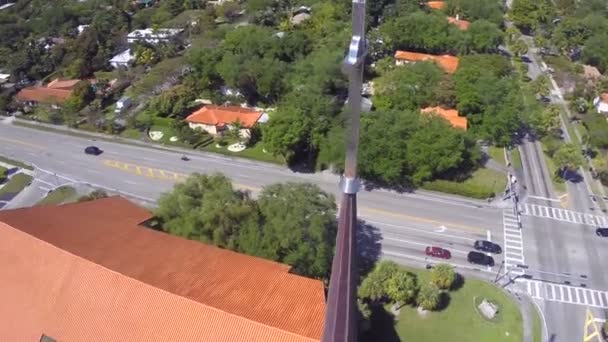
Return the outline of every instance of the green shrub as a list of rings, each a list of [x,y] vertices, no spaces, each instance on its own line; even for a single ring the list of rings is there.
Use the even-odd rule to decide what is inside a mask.
[[[608,123],[605,118],[601,115],[596,113],[589,113],[584,117],[583,124],[588,132],[588,141],[591,146],[595,148],[599,148],[604,149],[608,147]]]
[[[152,125],[156,125],[166,127],[172,127],[175,120],[176,119],[168,118],[156,117],[152,117],[151,119]]]

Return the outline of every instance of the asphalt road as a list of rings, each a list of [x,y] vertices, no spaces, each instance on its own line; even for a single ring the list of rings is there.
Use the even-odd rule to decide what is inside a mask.
[[[327,173],[308,174],[294,172],[281,166],[211,154],[188,154],[190,161],[182,161],[180,153],[58,134],[0,123],[0,154],[29,163],[58,175],[59,183],[81,182],[98,185],[143,197],[153,201],[166,191],[170,191],[173,185],[193,172],[206,173],[221,172],[233,180],[235,186],[250,191],[255,195],[265,185],[280,182],[311,182],[339,197],[338,176]],[[440,260],[425,259],[424,250],[426,246],[441,246],[451,251],[453,256],[450,262],[462,269],[470,269],[465,257],[476,239],[490,239],[501,244],[502,240],[501,209],[491,208],[481,202],[433,194],[402,194],[381,190],[359,192],[359,218],[378,232],[377,238],[384,255],[431,263]],[[105,152],[98,156],[85,155],[82,150],[89,145],[99,146]],[[493,269],[481,268],[483,274],[497,271],[502,260],[499,254],[495,258],[497,266]]]

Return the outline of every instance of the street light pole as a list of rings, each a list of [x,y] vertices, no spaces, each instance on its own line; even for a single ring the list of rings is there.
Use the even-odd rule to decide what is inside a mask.
[[[338,223],[338,229],[329,285],[322,342],[355,342],[357,338],[357,302],[356,293],[358,277],[357,272],[357,249],[356,243],[357,209],[356,197],[360,184],[357,174],[357,156],[358,152],[360,119],[361,111],[363,70],[366,53],[365,28],[365,0],[352,0],[352,35],[348,53],[343,64],[343,72],[349,77],[348,102],[349,107],[348,126],[346,141],[346,157],[344,174],[340,183],[342,194]]]

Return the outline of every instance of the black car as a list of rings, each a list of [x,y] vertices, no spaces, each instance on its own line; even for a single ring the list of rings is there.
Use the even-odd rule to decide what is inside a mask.
[[[524,55],[525,56],[521,56],[521,58],[522,62],[527,63],[531,63],[532,61],[529,57]]]
[[[479,251],[488,252],[496,254],[500,254],[502,251],[501,247],[499,245],[489,241],[483,240],[476,240],[474,244],[473,248]]]
[[[608,237],[608,228],[597,228],[596,231],[596,235],[602,237]]]
[[[467,259],[469,263],[474,264],[485,266],[491,266],[491,267],[495,265],[494,259],[492,257],[479,252],[473,251],[472,251],[468,253]]]
[[[98,155],[104,152],[99,148],[95,146],[89,146],[84,149],[85,154],[94,155]]]

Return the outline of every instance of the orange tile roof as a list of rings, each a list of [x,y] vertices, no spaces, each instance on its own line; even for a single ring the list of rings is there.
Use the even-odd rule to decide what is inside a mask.
[[[232,106],[219,106],[207,105],[191,114],[186,119],[188,122],[219,126],[223,126],[237,121],[240,121],[244,128],[250,128],[254,126],[263,113],[247,108]]]
[[[0,335],[3,341],[39,341],[42,334],[60,341],[160,341],[269,342],[309,342],[317,340],[288,332],[193,301],[120,274],[65,251],[8,225],[0,222],[0,266],[0,320]],[[123,249],[129,249],[133,247],[125,243]],[[265,282],[260,282],[258,286],[263,289]],[[154,265],[141,265],[153,269]],[[297,311],[302,308],[292,307]]]
[[[449,23],[452,24],[456,25],[460,30],[466,30],[469,28],[470,24],[470,22],[465,20],[463,20],[453,17],[447,17]]]
[[[445,71],[449,73],[453,73],[457,70],[459,63],[459,58],[454,56],[448,55],[433,55],[421,53],[404,51],[397,51],[395,54],[395,59],[410,61],[434,61]]]
[[[448,121],[453,127],[460,128],[467,130],[468,122],[466,117],[461,117],[456,109],[445,109],[441,107],[428,107],[421,110],[422,113],[434,113],[442,117]]]
[[[445,6],[445,2],[443,1],[429,1],[425,4],[429,7],[433,9],[443,9]]]
[[[20,101],[27,101],[43,103],[54,104],[62,104],[71,96],[72,92],[71,90],[49,88],[45,87],[28,87],[19,91],[16,95],[16,99]]]
[[[151,217],[149,212],[120,197],[112,197],[93,201],[57,206],[44,206],[4,211],[0,212],[0,220],[24,232],[32,235],[61,249],[116,272],[168,292],[214,308],[282,331],[317,340],[321,337],[325,305],[324,287],[321,281],[289,273],[289,266],[263,259],[245,255],[138,226],[142,222]],[[217,329],[226,329],[220,325]]]

